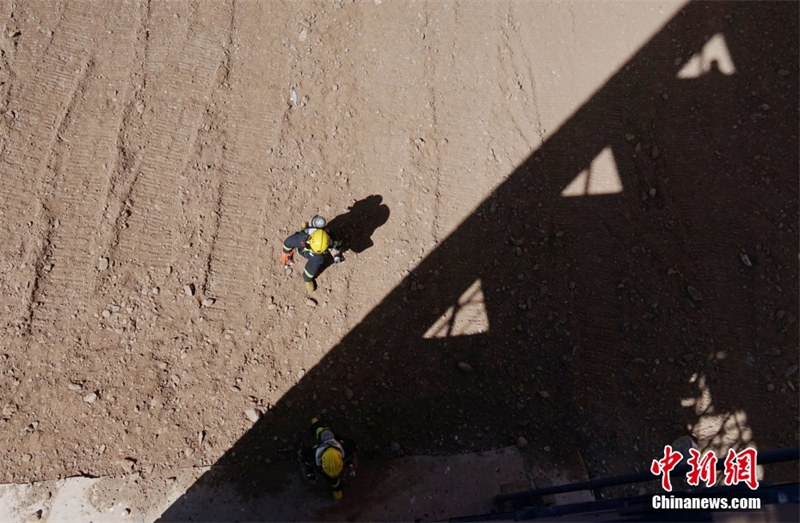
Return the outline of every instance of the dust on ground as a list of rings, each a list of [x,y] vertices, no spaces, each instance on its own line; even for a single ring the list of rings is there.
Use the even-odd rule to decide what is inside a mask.
[[[366,457],[482,451],[525,442],[566,462],[579,453],[593,477],[646,468],[674,438],[689,434],[716,452],[752,445],[764,450],[798,443],[797,46],[797,5],[788,3],[524,2],[127,2],[110,9],[103,2],[0,2],[0,232],[1,482],[18,482],[234,463],[248,477],[295,443],[311,415],[320,413],[357,438]],[[288,273],[277,265],[282,240],[318,212],[350,238],[345,264],[325,269],[313,296],[306,295],[297,270]]]

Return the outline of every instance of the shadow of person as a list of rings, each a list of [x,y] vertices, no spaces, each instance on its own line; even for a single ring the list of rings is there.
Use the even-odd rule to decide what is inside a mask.
[[[382,195],[371,195],[348,206],[348,212],[335,217],[329,223],[327,228],[343,240],[342,252],[350,251],[360,253],[373,246],[372,235],[376,229],[388,221],[390,213],[388,206],[382,203]]]

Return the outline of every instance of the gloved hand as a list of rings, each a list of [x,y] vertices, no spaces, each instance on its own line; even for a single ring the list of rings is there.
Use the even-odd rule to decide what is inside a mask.
[[[295,263],[292,257],[294,252],[294,250],[293,250],[287,253],[283,253],[281,257],[281,265],[284,266],[290,266]]]

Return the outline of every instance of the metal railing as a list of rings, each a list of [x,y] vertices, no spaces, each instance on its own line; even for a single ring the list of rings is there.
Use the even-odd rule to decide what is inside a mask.
[[[599,499],[603,488],[655,481],[659,478],[649,471],[607,478],[602,478],[499,495],[495,499],[496,506],[501,510],[497,513],[450,519],[454,521],[524,520],[542,518],[556,518],[571,514],[595,514],[591,519],[597,521],[607,520],[601,514],[609,516],[611,520],[643,521],[676,518],[675,512],[655,513],[651,506],[652,494],[612,499]],[[702,488],[680,493],[670,493],[684,496],[751,497],[758,496],[764,505],[791,503],[800,504],[800,482],[783,485],[773,485],[766,483],[756,491],[737,486]],[[549,495],[560,494],[578,491],[592,491],[596,501],[550,506],[539,506],[533,501]],[[757,465],[763,465],[800,460],[800,446],[758,452]],[[675,467],[669,476],[685,475],[691,468],[688,464]],[[682,514],[688,519],[697,519],[701,513],[689,511]],[[504,511],[510,502],[515,508]],[[719,462],[716,467],[721,470],[723,463]]]

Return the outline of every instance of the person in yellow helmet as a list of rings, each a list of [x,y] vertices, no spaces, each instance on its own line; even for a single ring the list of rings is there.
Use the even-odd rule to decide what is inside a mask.
[[[316,215],[309,221],[302,224],[301,230],[286,238],[283,244],[283,251],[281,259],[281,265],[288,268],[294,264],[293,254],[295,250],[308,260],[302,275],[306,288],[309,292],[313,292],[316,288],[315,278],[319,273],[329,252],[335,264],[343,261],[341,253],[341,242],[325,229],[326,221],[322,216]]]
[[[315,447],[303,447],[300,451],[300,457],[306,468],[306,476],[311,479],[315,477],[315,473],[320,474],[326,478],[332,489],[334,500],[342,500],[343,479],[346,473],[349,477],[355,477],[355,456],[356,446],[352,440],[338,439],[331,429],[321,423],[316,417],[311,420],[311,429],[317,442]]]

